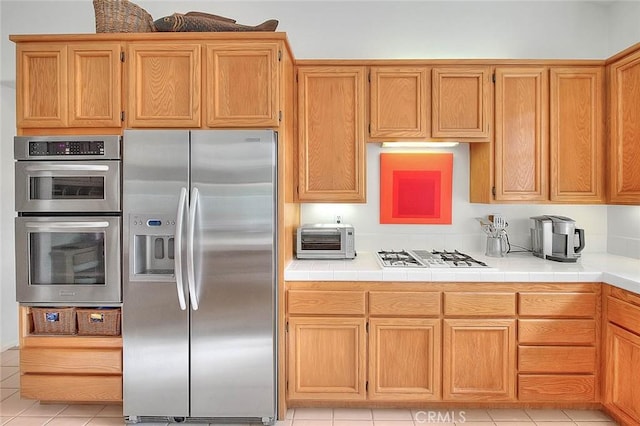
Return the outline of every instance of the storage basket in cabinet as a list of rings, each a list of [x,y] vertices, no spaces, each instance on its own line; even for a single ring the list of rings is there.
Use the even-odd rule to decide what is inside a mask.
[[[74,307],[60,308],[53,307],[47,308],[32,307],[31,310],[34,327],[34,334],[47,334],[70,335],[76,334],[76,310]]]
[[[77,309],[78,335],[103,336],[115,336],[120,335],[120,309]]]

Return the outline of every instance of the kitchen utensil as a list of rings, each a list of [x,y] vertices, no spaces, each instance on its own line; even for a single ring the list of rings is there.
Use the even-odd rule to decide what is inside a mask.
[[[489,257],[504,257],[507,252],[507,247],[506,234],[501,231],[500,235],[494,236],[490,236],[487,238],[485,255]]]

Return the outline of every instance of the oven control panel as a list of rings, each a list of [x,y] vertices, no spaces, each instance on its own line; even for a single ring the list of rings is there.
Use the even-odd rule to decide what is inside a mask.
[[[99,156],[104,156],[105,150],[104,141],[92,141],[89,140],[85,141],[29,141],[29,156],[76,156],[80,155]]]

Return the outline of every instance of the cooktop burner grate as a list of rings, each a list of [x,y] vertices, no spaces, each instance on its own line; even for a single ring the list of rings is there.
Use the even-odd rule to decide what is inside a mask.
[[[470,256],[457,250],[452,251],[420,250],[380,250],[376,252],[376,256],[382,267],[387,268],[406,268],[410,267],[417,268],[485,268],[489,266],[484,262],[477,260]]]

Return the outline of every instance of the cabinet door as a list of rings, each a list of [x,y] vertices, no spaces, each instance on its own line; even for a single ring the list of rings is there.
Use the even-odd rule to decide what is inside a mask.
[[[219,42],[206,45],[205,100],[207,126],[214,127],[276,127],[279,123],[278,92],[278,43]]]
[[[548,80],[546,68],[500,68],[496,68],[495,106],[496,121],[495,144],[495,199],[499,201],[548,201],[548,126],[547,122],[548,108]]]
[[[630,204],[640,204],[640,150],[640,99],[640,51],[614,62],[610,67],[609,79],[610,107],[610,168],[610,199],[611,203]]]
[[[604,202],[604,181],[605,159],[603,127],[603,69],[599,67],[584,68],[574,67],[572,68],[551,68],[550,75],[550,196],[551,201],[600,203]]]
[[[490,134],[491,106],[491,73],[489,67],[435,67],[432,71],[432,129],[431,136],[439,138],[478,138],[482,140],[488,140]]]
[[[298,88],[299,176],[298,197],[299,201],[321,202],[365,202],[365,149],[364,134],[365,112],[365,68],[357,66],[325,67],[302,66],[298,68]]]
[[[68,91],[67,80],[67,47],[63,44],[22,43],[17,45],[17,91],[16,95],[17,103],[17,128],[65,127],[67,123],[67,95]]]
[[[516,320],[444,319],[443,363],[443,400],[492,401],[506,401],[515,400],[516,351],[515,328]]]
[[[68,45],[69,67],[69,119],[68,123],[70,127],[120,127],[122,106],[121,97],[121,74],[120,45],[116,43],[80,43]]]
[[[288,399],[326,400],[364,400],[366,396],[365,384],[366,376],[365,365],[366,361],[365,318],[290,318],[288,324]]]
[[[428,78],[428,67],[371,67],[370,72],[370,137],[375,138],[420,138],[428,138],[430,133],[428,126],[430,109],[430,82]]]
[[[201,71],[200,44],[186,43],[146,43],[130,43],[128,52],[129,70],[127,122],[129,127],[200,127]]]
[[[626,416],[625,420],[632,424],[631,419],[636,423],[640,422],[640,393],[637,388],[640,381],[640,336],[636,335],[609,323],[607,329],[605,397],[605,405],[617,412],[621,412]]]
[[[384,400],[421,401],[436,400],[440,398],[440,380],[441,376],[440,357],[440,319],[375,319],[371,318],[370,322],[369,345],[369,400]]]

